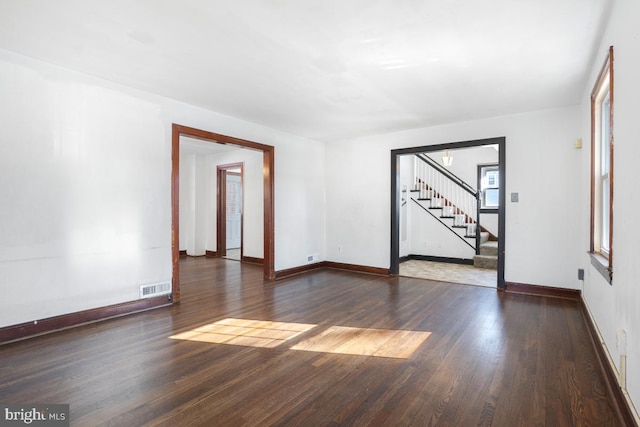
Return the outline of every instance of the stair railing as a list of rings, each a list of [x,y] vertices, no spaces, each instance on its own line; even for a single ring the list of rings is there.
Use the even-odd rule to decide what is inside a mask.
[[[414,165],[414,191],[418,191],[418,200],[429,201],[429,209],[441,209],[440,218],[451,218],[453,222],[451,228],[465,228],[465,238],[475,238],[475,245],[471,245],[478,255],[480,250],[480,192],[424,154],[416,154]]]

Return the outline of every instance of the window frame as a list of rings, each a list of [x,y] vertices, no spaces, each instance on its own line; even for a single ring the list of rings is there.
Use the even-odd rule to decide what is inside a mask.
[[[600,273],[611,285],[613,276],[613,212],[614,178],[614,72],[613,63],[614,55],[613,46],[610,46],[604,63],[591,93],[591,179],[590,212],[590,252],[592,263]],[[608,122],[608,135],[603,135],[603,124],[606,120],[603,115],[602,106],[607,97],[609,101]],[[602,236],[603,230],[608,225],[608,236]],[[608,166],[608,171],[602,172]],[[609,161],[604,163],[603,159]]]
[[[498,213],[500,206],[499,200],[500,200],[499,194],[502,189],[500,187],[500,182],[499,171],[500,173],[499,163],[485,163],[477,165],[477,188],[480,193],[480,213]],[[482,180],[490,170],[491,172],[495,171],[498,172],[497,184],[492,187],[482,187]],[[498,205],[492,206],[494,205],[486,206],[486,189],[498,189]]]

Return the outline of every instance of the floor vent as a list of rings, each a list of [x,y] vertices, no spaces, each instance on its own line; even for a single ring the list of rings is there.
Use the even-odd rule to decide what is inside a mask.
[[[157,296],[162,295],[170,294],[172,289],[171,288],[171,282],[161,282],[161,283],[142,285],[140,288],[140,298],[148,298]]]

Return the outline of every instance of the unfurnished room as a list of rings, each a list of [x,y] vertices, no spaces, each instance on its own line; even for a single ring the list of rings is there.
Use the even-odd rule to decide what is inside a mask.
[[[640,136],[640,4],[633,0],[450,1],[414,0],[211,0],[0,0],[0,426],[20,426],[638,426],[640,422],[640,232],[637,226]]]

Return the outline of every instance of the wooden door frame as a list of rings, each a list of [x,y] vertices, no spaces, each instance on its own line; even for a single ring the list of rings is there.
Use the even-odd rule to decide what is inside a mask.
[[[489,145],[498,145],[499,149],[499,186],[501,190],[499,194],[498,223],[498,255],[497,290],[506,290],[506,284],[504,276],[505,264],[505,238],[506,174],[506,156],[505,152],[506,140],[505,136],[485,139],[465,141],[400,149],[391,150],[391,225],[390,274],[395,275],[399,274],[399,247],[400,241],[399,237],[400,199],[401,192],[400,185],[400,156],[411,154],[484,146]]]
[[[186,136],[214,143],[231,145],[263,152],[263,199],[264,219],[263,223],[264,243],[263,265],[264,279],[268,281],[275,280],[274,258],[275,246],[274,213],[274,161],[275,147],[251,141],[211,132],[173,123],[172,128],[172,195],[171,199],[172,213],[171,239],[172,243],[172,299],[174,303],[180,303],[179,256],[179,182],[180,136]]]
[[[242,260],[243,254],[243,235],[244,191],[244,162],[230,164],[216,165],[216,186],[217,190],[216,203],[216,249],[220,257],[226,256],[226,179],[228,170],[233,169],[241,169],[239,174],[241,183],[241,193],[242,197],[241,206],[240,255],[240,260]]]

